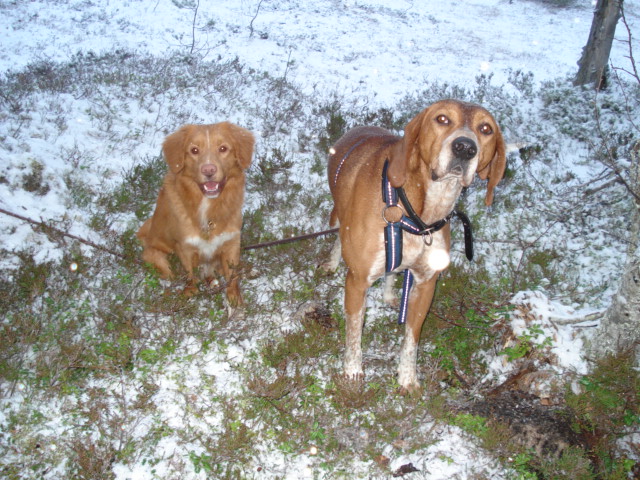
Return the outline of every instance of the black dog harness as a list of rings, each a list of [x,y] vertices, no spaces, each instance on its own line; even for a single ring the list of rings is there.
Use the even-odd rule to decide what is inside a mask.
[[[426,245],[430,246],[433,240],[432,235],[448,224],[454,215],[460,219],[464,227],[465,249],[466,256],[470,262],[473,258],[473,240],[471,224],[467,216],[455,208],[448,216],[429,225],[423,222],[411,205],[402,187],[393,187],[389,182],[387,173],[389,161],[386,159],[382,174],[382,196],[386,205],[382,215],[387,224],[384,231],[386,256],[385,271],[392,272],[402,264],[402,248],[403,230],[414,235],[421,235]],[[403,286],[398,321],[401,325],[406,322],[409,295],[413,282],[413,275],[409,269],[404,269]],[[387,219],[388,211],[393,208],[399,208],[399,199],[407,214],[403,212],[399,220],[391,221]]]

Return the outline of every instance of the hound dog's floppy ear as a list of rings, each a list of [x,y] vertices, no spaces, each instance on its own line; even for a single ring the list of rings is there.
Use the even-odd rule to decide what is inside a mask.
[[[245,170],[248,169],[251,164],[255,141],[253,134],[249,131],[232,123],[224,122],[225,126],[229,130],[234,143],[234,148],[236,152],[236,157],[241,168]]]
[[[422,126],[423,119],[425,115],[425,110],[412,119],[405,127],[403,139],[395,144],[391,150],[390,157],[390,163],[388,171],[389,181],[393,187],[401,187],[405,183],[408,171],[411,169],[411,159],[414,154],[414,149],[417,148],[417,142]]]
[[[162,147],[164,158],[168,165],[171,172],[175,174],[179,173],[184,168],[185,156],[185,142],[188,137],[188,133],[191,129],[192,125],[185,125],[175,132],[166,137]]]
[[[504,140],[498,124],[494,122],[494,132],[493,149],[489,143],[488,148],[483,148],[477,169],[478,176],[485,181],[488,177],[487,192],[485,198],[485,205],[491,206],[494,196],[494,189],[503,177],[506,167],[506,152]]]

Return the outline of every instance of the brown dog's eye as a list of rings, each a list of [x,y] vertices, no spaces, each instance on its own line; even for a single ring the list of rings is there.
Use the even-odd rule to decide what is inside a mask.
[[[190,150],[191,154],[194,155],[198,155],[199,153],[200,152],[198,147],[192,147]]]
[[[479,129],[482,134],[489,135],[493,133],[493,129],[492,128],[489,124],[485,123],[486,124],[482,124]]]
[[[448,125],[449,123],[449,119],[446,115],[442,114],[436,117],[436,121],[441,124],[444,125]]]
[[[222,153],[226,152],[228,149],[228,147],[224,145],[223,145],[219,147],[219,152]]]

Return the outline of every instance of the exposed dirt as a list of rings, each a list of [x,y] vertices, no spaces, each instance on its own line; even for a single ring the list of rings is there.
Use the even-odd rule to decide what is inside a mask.
[[[566,449],[572,446],[586,447],[585,439],[576,433],[571,427],[572,414],[567,408],[544,406],[537,397],[517,390],[509,390],[481,399],[471,401],[458,409],[466,413],[484,417],[506,426],[511,435],[511,440],[520,445],[535,452],[538,456],[546,458],[559,458]]]

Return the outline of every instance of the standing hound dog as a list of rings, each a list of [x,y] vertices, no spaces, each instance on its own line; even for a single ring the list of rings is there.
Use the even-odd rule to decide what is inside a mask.
[[[235,307],[243,303],[236,270],[240,262],[240,235],[245,183],[245,170],[250,166],[254,145],[254,137],[248,130],[228,122],[207,125],[186,125],[167,137],[162,146],[164,157],[169,169],[158,197],[154,213],[141,227],[137,234],[143,245],[143,260],[155,266],[163,278],[173,278],[167,255],[173,252],[177,255],[187,275],[187,286],[184,293],[191,294],[196,290],[194,270],[199,267],[201,276],[210,282],[219,269],[227,282],[226,293],[230,307]]]
[[[388,160],[387,176],[391,187],[403,187],[412,207],[425,224],[431,224],[449,217],[463,188],[470,185],[476,171],[482,180],[489,179],[485,201],[488,207],[492,202],[494,189],[503,176],[506,164],[505,146],[499,127],[491,114],[479,106],[454,100],[445,100],[436,103],[424,110],[408,123],[403,138],[377,127],[357,127],[346,133],[334,146],[329,159],[328,176],[334,204],[329,225],[340,227],[339,236],[326,269],[335,271],[341,254],[348,268],[345,285],[346,345],[343,368],[346,377],[356,380],[363,379],[361,336],[363,328],[366,292],[375,280],[385,275],[385,244],[384,229],[389,220],[381,193],[381,173]],[[450,228],[447,223],[427,241],[421,236],[403,232],[403,251],[401,263],[394,271],[409,270],[415,279],[409,294],[406,328],[398,365],[398,382],[403,393],[420,389],[416,370],[417,350],[421,328],[432,301],[438,275],[449,264]]]

